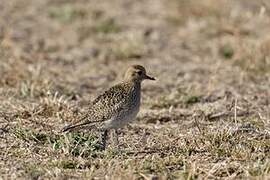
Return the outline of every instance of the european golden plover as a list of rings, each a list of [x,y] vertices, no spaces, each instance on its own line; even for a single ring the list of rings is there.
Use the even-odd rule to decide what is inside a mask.
[[[141,82],[146,79],[151,80],[155,80],[155,78],[148,76],[144,67],[140,65],[133,65],[128,68],[125,74],[124,81],[112,87],[96,98],[92,103],[91,107],[87,110],[87,114],[82,118],[78,121],[73,124],[64,127],[63,132],[70,131],[77,129],[88,129],[97,128],[103,131],[102,142],[104,150],[106,147],[106,142],[108,135],[108,130],[114,129],[116,133],[116,139],[118,144],[118,134],[117,130],[130,122],[134,120],[139,111],[140,106],[141,90]]]

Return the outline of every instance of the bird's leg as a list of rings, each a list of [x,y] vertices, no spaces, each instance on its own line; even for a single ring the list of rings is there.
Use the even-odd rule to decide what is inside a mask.
[[[108,131],[110,130],[104,130],[103,134],[102,135],[102,150],[105,150],[106,148],[106,144],[107,146],[106,142],[108,137]]]
[[[119,137],[118,139],[119,133],[118,129],[114,129],[114,147],[115,145],[118,149],[119,143]]]

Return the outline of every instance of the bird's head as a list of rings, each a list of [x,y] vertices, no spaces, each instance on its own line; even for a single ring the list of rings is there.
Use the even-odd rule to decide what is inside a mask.
[[[142,81],[147,79],[150,80],[155,80],[155,78],[148,76],[144,67],[140,65],[134,65],[130,66],[127,70],[125,74],[125,80],[130,81],[138,82],[142,82]]]

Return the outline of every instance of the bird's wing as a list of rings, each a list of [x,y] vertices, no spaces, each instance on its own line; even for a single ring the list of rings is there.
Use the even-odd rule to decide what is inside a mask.
[[[128,96],[128,91],[126,87],[121,84],[112,87],[111,88],[100,95],[93,101],[91,106],[87,111],[85,115],[76,122],[71,125],[64,127],[63,132],[76,128],[83,127],[90,125],[95,123],[102,122],[112,119],[113,117],[117,115],[117,112],[120,112],[122,108],[123,109],[124,109],[127,103],[126,98],[127,100],[126,96]]]

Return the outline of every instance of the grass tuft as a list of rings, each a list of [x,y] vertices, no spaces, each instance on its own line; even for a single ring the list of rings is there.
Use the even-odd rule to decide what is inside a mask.
[[[121,27],[117,24],[114,18],[107,18],[109,19],[102,20],[98,22],[97,23],[94,28],[93,27],[94,32],[99,33],[109,34],[110,33],[117,33],[121,31]]]

